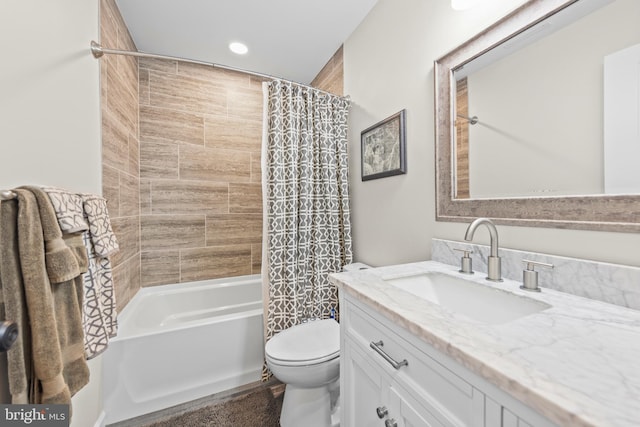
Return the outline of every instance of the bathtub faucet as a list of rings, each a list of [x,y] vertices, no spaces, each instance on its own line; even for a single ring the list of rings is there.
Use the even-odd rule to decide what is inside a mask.
[[[489,230],[490,236],[490,255],[487,260],[488,272],[487,280],[500,282],[502,281],[501,274],[501,259],[498,255],[498,232],[493,222],[487,218],[477,218],[467,228],[464,239],[467,241],[472,241],[475,232],[478,226],[485,224]]]

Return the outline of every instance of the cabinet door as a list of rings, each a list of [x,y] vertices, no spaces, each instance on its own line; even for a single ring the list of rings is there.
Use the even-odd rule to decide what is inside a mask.
[[[506,408],[502,407],[502,427],[530,427],[532,426],[517,416]]]
[[[356,349],[356,345],[348,339],[344,339],[344,350],[341,355],[341,373],[343,377],[343,383],[341,391],[342,405],[342,427],[379,427],[385,424],[377,414],[377,409],[388,409],[386,405],[389,385],[388,380],[383,376],[378,367],[372,364]]]
[[[486,427],[532,427],[532,425],[520,418],[507,408],[502,406],[491,399],[487,397],[486,400]]]
[[[391,408],[389,418],[395,420],[397,427],[444,427],[442,423],[430,413],[417,401],[408,393],[402,389],[392,386],[390,393]]]

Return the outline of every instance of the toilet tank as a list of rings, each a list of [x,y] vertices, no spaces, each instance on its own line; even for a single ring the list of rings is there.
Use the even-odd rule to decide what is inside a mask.
[[[354,271],[372,268],[372,267],[366,264],[358,262],[354,263],[348,264],[343,267],[343,271],[345,272]]]

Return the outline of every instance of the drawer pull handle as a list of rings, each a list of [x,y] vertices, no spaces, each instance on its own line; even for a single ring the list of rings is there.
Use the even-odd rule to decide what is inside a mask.
[[[397,427],[397,421],[396,423],[395,419],[387,419],[385,422],[385,427]]]
[[[399,362],[396,361],[383,350],[382,351],[383,341],[381,340],[377,342],[371,342],[370,347],[376,351],[380,355],[396,369],[400,369],[403,366],[407,366],[409,362],[405,359]]]
[[[387,414],[388,416],[388,411],[386,407],[385,406],[381,406],[381,407],[376,408],[376,411],[378,418],[383,419]]]

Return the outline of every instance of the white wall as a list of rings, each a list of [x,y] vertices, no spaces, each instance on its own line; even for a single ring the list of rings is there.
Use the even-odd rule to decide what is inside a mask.
[[[433,237],[462,241],[467,224],[435,222],[434,112],[433,61],[451,50],[521,4],[525,0],[479,1],[475,8],[465,11],[453,11],[448,0],[379,0],[378,4],[344,44],[345,92],[353,98],[350,119],[351,190],[354,248],[356,260],[378,266],[430,259],[430,244]],[[504,247],[639,266],[640,234],[498,226],[500,244]],[[365,182],[360,180],[360,131],[403,108],[407,108],[407,174]],[[481,231],[476,234],[476,243],[488,243],[488,232]]]
[[[80,191],[101,192],[100,124],[99,111],[99,64],[89,53],[89,44],[92,39],[98,40],[98,1],[74,0],[4,0],[0,17],[0,49],[3,64],[0,68],[0,144],[2,161],[0,165],[0,188],[6,189],[25,184],[55,185]]]
[[[101,170],[99,88],[99,63],[89,52],[89,41],[99,39],[98,0],[3,0],[0,16],[0,50],[2,57],[0,74],[0,190],[9,189],[23,184],[53,185],[84,192],[101,193]],[[100,359],[91,362],[91,382],[73,400],[72,426],[85,427],[95,424],[101,410],[100,385]]]

